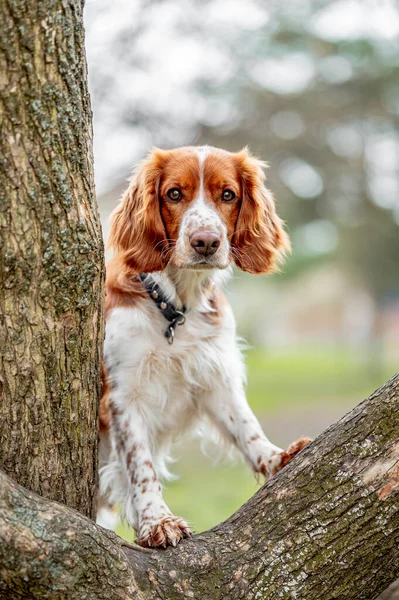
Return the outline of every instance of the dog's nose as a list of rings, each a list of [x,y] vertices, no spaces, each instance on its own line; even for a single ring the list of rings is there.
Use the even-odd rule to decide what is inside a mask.
[[[195,231],[190,237],[190,241],[191,245],[195,251],[199,254],[204,256],[208,256],[214,254],[220,246],[220,238],[218,234],[214,232],[210,231]]]

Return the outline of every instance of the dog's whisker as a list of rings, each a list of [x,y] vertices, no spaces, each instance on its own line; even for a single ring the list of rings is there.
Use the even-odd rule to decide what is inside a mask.
[[[156,245],[155,243],[154,250],[156,249],[158,245],[163,244],[166,242],[169,244],[174,243],[176,243],[172,240],[170,240],[166,238],[163,239],[157,242],[157,244]]]
[[[231,249],[233,256],[236,256],[240,261],[243,257],[244,258],[250,262],[252,268],[253,266],[254,268],[254,262],[250,254],[245,250],[237,248],[232,246]]]

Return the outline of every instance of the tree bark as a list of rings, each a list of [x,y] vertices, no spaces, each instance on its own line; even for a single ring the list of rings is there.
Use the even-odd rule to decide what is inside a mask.
[[[0,559],[4,597],[49,599],[116,598],[148,600],[191,598],[206,600],[239,599],[372,600],[399,575],[399,374],[321,435],[228,520],[210,531],[181,542],[177,548],[147,551],[131,548],[115,535],[96,526],[88,519],[61,505],[52,503],[26,491],[3,476],[0,504],[0,519],[6,524],[1,530]]]
[[[1,0],[0,5],[1,42],[0,47],[0,227],[1,245],[0,268],[0,466],[16,481],[46,497],[62,502],[90,516],[95,514],[97,483],[97,410],[100,378],[99,373],[103,334],[103,250],[101,231],[93,185],[91,112],[87,84],[82,17],[82,2],[78,0]]]

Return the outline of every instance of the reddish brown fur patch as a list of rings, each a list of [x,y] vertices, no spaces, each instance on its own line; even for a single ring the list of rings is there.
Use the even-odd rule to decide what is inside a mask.
[[[131,182],[119,205],[112,215],[112,222],[109,240],[109,246],[116,249],[119,255],[120,261],[132,270],[139,273],[144,271],[148,272],[160,270],[166,266],[162,256],[167,244],[166,235],[159,208],[158,190],[161,174],[170,153],[155,149],[148,158],[138,165]]]
[[[285,466],[305,447],[312,441],[310,438],[305,437],[301,437],[301,438],[291,444],[286,450],[281,453],[281,462],[277,470],[277,471],[281,469]]]
[[[109,430],[111,423],[115,421],[115,417],[120,416],[122,413],[111,400],[111,393],[112,389],[109,380],[105,363],[103,361],[101,374],[102,384],[102,394],[100,399],[99,414],[99,427],[101,432],[105,433]]]
[[[276,213],[273,196],[264,184],[264,163],[250,156],[249,152],[245,149],[236,155],[237,167],[242,176],[243,194],[242,204],[233,239],[233,253],[236,264],[242,269],[254,273],[266,273],[275,270],[278,262],[290,248],[289,238],[283,228],[283,223]]]
[[[104,363],[102,365],[101,377],[102,381],[102,393],[100,401],[99,414],[99,426],[101,432],[105,432],[109,430],[110,423],[109,410],[110,389],[107,378],[106,371]]]
[[[107,264],[106,271],[106,311],[107,313],[114,308],[121,307],[130,307],[137,306],[139,302],[146,298],[147,294],[139,278],[137,273],[122,261],[120,256],[118,256]]]

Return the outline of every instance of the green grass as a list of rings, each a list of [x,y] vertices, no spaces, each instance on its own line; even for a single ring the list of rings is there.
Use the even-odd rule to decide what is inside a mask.
[[[395,365],[384,363],[378,370],[369,368],[367,356],[341,349],[318,351],[307,349],[288,354],[269,354],[262,350],[252,349],[246,353],[246,362],[248,369],[248,385],[247,390],[249,402],[258,416],[262,417],[263,412],[278,411],[284,406],[311,402],[324,403],[331,401],[345,403],[348,399],[355,398],[360,401],[395,373]]]
[[[287,418],[306,405],[312,404],[312,418],[317,420],[332,404],[339,405],[342,414],[354,404],[361,401],[393,375],[397,368],[391,364],[383,364],[377,374],[368,368],[366,358],[343,350],[314,351],[306,350],[289,354],[269,354],[262,350],[252,349],[246,353],[246,363],[248,367],[248,386],[247,390],[249,403],[260,420],[267,422],[267,417],[288,414]],[[188,442],[176,454],[181,457],[171,470],[182,477],[178,480],[167,484],[164,490],[165,501],[174,513],[185,517],[197,532],[207,529],[226,519],[253,494],[259,486],[248,467],[240,461],[233,465],[226,461],[215,466],[210,459],[202,455],[197,444]],[[132,529],[119,525],[117,533],[129,540],[133,539]],[[306,432],[298,431],[298,436]],[[268,434],[267,424],[265,429]]]

